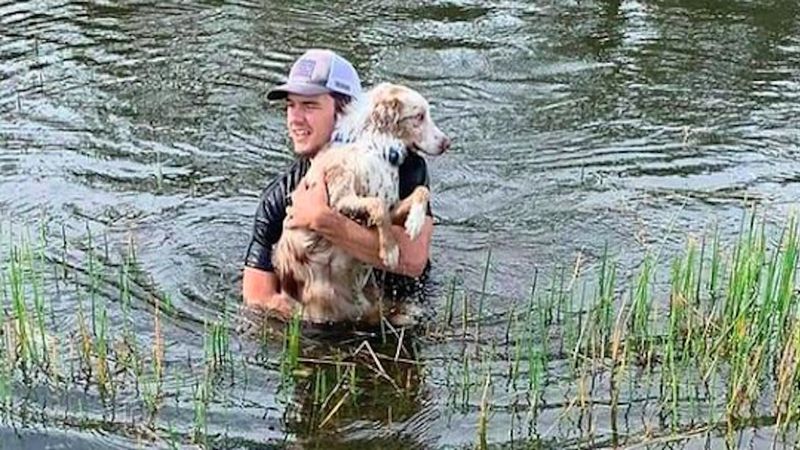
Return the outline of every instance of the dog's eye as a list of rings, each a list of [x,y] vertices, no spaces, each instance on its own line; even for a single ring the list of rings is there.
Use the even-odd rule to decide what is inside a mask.
[[[420,112],[420,113],[416,115],[415,119],[418,121],[423,121],[425,118],[425,114],[424,112]]]

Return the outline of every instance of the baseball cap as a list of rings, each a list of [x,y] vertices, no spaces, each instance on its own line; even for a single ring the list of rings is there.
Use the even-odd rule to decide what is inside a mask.
[[[268,100],[276,100],[284,98],[289,94],[293,94],[311,96],[334,92],[355,97],[361,93],[361,84],[360,79],[355,69],[350,62],[332,51],[319,49],[310,49],[303,54],[293,65],[290,71],[288,81],[270,90],[267,95]]]

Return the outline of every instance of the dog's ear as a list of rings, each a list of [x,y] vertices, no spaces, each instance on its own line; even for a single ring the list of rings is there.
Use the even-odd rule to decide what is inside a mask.
[[[378,129],[386,131],[394,130],[399,123],[401,115],[402,105],[399,99],[394,97],[377,101],[371,115],[371,121]]]

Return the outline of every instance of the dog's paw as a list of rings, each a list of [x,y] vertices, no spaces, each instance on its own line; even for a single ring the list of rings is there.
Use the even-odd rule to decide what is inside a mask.
[[[381,248],[380,256],[383,263],[387,268],[393,269],[397,267],[399,263],[399,248],[396,244]]]
[[[406,232],[411,239],[412,240],[416,239],[420,233],[425,220],[425,211],[423,203],[416,203],[411,206],[405,222],[405,228]]]

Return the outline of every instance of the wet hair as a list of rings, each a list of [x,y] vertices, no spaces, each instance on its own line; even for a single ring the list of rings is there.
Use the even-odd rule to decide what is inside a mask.
[[[343,113],[346,107],[353,101],[353,97],[349,96],[350,95],[343,94],[336,92],[331,92],[330,95],[334,100],[335,112],[337,116]]]

